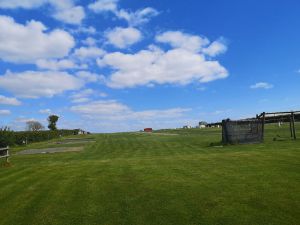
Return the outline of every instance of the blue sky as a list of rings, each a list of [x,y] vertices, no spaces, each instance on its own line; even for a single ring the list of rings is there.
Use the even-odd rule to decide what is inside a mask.
[[[89,1],[61,0],[0,0],[0,126],[8,126],[16,130],[25,129],[26,120],[37,120],[47,126],[46,119],[50,113],[60,115],[58,128],[81,128],[94,132],[109,132],[139,130],[145,127],[162,128],[180,127],[188,124],[194,126],[200,121],[214,122],[226,118],[234,119],[248,117],[264,111],[299,110],[300,53],[300,2],[295,0],[281,1],[268,0],[262,1],[254,0],[250,1],[192,0],[181,1],[153,0],[93,0]]]

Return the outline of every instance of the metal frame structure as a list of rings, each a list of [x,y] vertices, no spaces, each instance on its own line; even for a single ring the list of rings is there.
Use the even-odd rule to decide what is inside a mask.
[[[259,115],[256,116],[257,119],[262,119],[263,121],[263,125],[265,124],[279,122],[289,122],[290,132],[291,138],[296,139],[297,139],[296,134],[295,123],[296,121],[300,121],[300,111],[292,111],[288,112],[276,112],[268,113],[264,112]]]
[[[222,141],[224,144],[253,143],[261,143],[264,139],[265,128],[265,124],[280,122],[289,122],[290,134],[291,138],[295,140],[297,139],[295,124],[296,121],[300,121],[300,111],[291,111],[289,112],[275,112],[267,113],[269,112],[264,112],[254,118],[250,118],[242,120],[237,120],[233,121],[228,119],[221,122],[223,123],[216,123],[208,124],[208,126],[218,124],[222,124]]]

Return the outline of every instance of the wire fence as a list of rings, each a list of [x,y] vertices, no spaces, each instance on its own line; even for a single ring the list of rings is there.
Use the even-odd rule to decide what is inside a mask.
[[[232,144],[253,143],[259,143],[263,141],[263,124],[262,120],[256,119],[252,120],[238,120],[240,121],[224,120],[222,122],[222,142],[225,144]]]

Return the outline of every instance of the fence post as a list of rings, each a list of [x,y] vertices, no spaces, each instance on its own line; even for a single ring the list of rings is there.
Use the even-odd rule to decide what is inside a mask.
[[[10,157],[9,152],[9,146],[7,146],[7,150],[6,163],[9,163],[9,155]]]
[[[295,125],[295,121],[294,114],[292,111],[292,123],[293,133],[293,137],[296,141]]]
[[[292,123],[292,116],[290,116],[290,119],[289,124],[291,139],[293,136]]]
[[[265,121],[265,112],[263,112],[262,115],[262,139],[264,142],[264,135]]]
[[[225,120],[222,120],[222,142],[223,144],[227,144],[228,141],[227,136],[226,124]]]

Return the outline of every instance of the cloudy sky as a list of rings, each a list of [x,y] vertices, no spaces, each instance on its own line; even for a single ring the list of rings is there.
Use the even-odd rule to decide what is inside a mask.
[[[81,128],[94,132],[107,132],[139,130],[145,127],[162,128],[180,127],[184,125],[195,125],[201,120],[212,122],[227,118],[240,118],[252,116],[263,111],[274,111],[300,109],[299,95],[300,73],[300,2],[296,0],[277,1],[269,0],[262,1],[218,0],[143,0],[0,0],[0,126],[8,126],[16,130],[23,130],[27,120],[37,120],[47,125],[46,117],[51,114],[60,115],[58,128]]]

